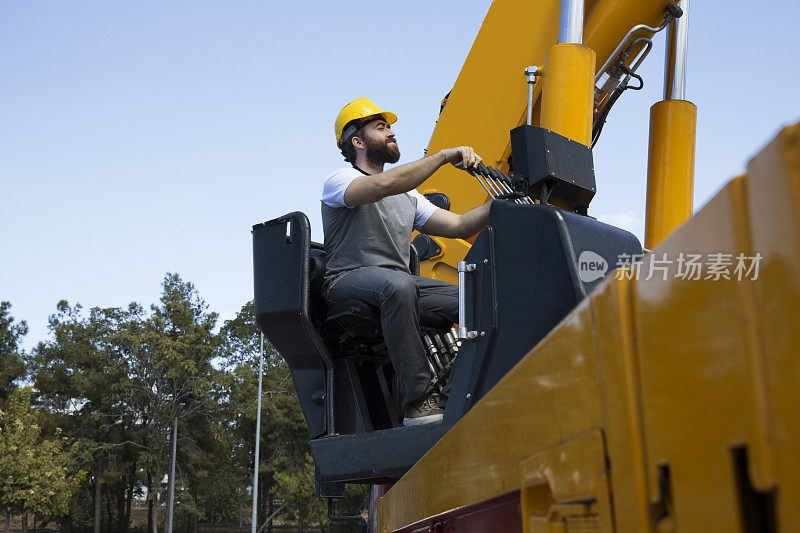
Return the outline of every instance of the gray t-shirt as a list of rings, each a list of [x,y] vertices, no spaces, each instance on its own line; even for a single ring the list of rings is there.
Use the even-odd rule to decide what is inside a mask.
[[[372,204],[350,207],[344,203],[344,193],[351,182],[363,174],[355,168],[343,168],[335,171],[325,179],[321,204],[327,269],[323,289],[325,293],[340,279],[343,273],[364,266],[376,266],[408,272],[410,237],[413,229],[419,229],[438,208],[416,191],[390,196]]]

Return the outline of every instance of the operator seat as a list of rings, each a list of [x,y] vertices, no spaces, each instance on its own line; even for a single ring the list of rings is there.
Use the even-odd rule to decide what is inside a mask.
[[[349,339],[363,341],[369,344],[376,336],[376,328],[380,327],[378,311],[375,307],[359,300],[347,300],[339,303],[330,309],[322,293],[322,288],[326,271],[326,253],[320,243],[310,242],[311,247],[309,261],[309,274],[311,309],[312,316],[316,316],[315,325],[321,335],[332,343],[345,341]]]
[[[381,330],[379,308],[362,301],[354,299],[342,301],[329,309],[321,292],[326,268],[324,246],[310,241],[310,226],[305,215],[297,212],[254,226],[254,250],[256,270],[256,307],[259,326],[289,364],[313,438],[331,432],[331,424],[335,433],[361,433],[400,426],[402,420],[391,366]],[[410,270],[417,274],[419,261],[412,245]],[[451,325],[422,325],[425,331],[445,328]]]
[[[311,305],[310,309],[314,324],[320,335],[332,345],[349,341],[359,342],[368,345],[373,345],[376,338],[381,336],[380,328],[379,311],[376,307],[360,300],[352,299],[337,303],[333,308],[329,308],[322,293],[322,288],[326,271],[326,253],[320,243],[310,242],[309,271],[309,297]],[[337,351],[335,346],[331,346],[334,352]]]
[[[377,309],[359,302],[343,302],[329,311],[321,294],[325,254],[321,245],[311,242],[309,220],[302,212],[294,212],[253,227],[255,310],[259,327],[288,364],[310,433],[312,453],[317,464],[329,465],[333,459],[342,472],[321,472],[325,483],[317,486],[322,490],[331,483],[362,480],[369,481],[396,479],[415,463],[447,430],[443,423],[402,427],[391,392],[391,365],[388,358],[373,346],[365,348],[370,339],[357,333],[366,326],[379,325]],[[350,333],[350,341],[342,345],[335,337],[342,333]],[[344,331],[334,329],[344,320]]]
[[[379,308],[362,300],[350,299],[339,302],[330,308],[322,295],[322,287],[326,270],[326,253],[319,243],[311,242],[311,254],[309,260],[309,273],[311,293],[312,314],[317,313],[324,315],[324,324],[318,327],[331,343],[337,343],[344,346],[345,351],[354,347],[361,348],[375,348],[383,343]],[[412,274],[419,275],[419,260],[415,247],[411,243],[409,269]],[[442,330],[450,325],[429,324],[423,325],[423,329]]]

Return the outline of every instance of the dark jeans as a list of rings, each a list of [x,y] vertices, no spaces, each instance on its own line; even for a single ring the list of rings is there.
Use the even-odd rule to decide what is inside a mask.
[[[329,305],[348,299],[359,299],[380,308],[381,325],[391,362],[401,382],[403,412],[409,404],[430,392],[429,384],[432,377],[428,366],[426,352],[420,337],[419,326],[442,327],[456,322],[458,318],[458,287],[448,283],[387,268],[370,266],[359,268],[344,274],[326,294]]]

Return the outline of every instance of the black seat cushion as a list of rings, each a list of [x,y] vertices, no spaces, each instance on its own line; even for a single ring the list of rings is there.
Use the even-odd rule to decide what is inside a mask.
[[[321,244],[313,243],[309,260],[309,275],[312,306],[316,308],[312,314],[323,317],[325,334],[330,338],[338,341],[347,340],[363,341],[369,344],[373,344],[382,338],[380,327],[380,316],[378,308],[363,301],[353,299],[340,302],[328,309],[322,295],[322,287],[326,270],[325,253]],[[410,252],[410,271],[418,275],[419,269],[419,262],[416,251],[412,244]],[[426,326],[431,329],[445,330],[449,328],[451,324],[431,324]]]
[[[381,325],[380,315],[377,307],[361,300],[345,300],[339,302],[328,310],[328,315],[325,320],[325,324],[338,333],[344,333],[350,331],[354,332],[358,331],[371,332]]]
[[[342,336],[346,334],[347,338],[369,340],[380,336],[380,325],[379,312],[377,308],[365,302],[358,300],[348,300],[339,302],[329,310],[322,294],[322,287],[326,270],[326,255],[321,245],[313,242],[309,260],[309,274],[310,296],[312,307],[312,315],[319,318],[315,321],[319,330],[325,332],[328,337],[335,340],[342,340]]]

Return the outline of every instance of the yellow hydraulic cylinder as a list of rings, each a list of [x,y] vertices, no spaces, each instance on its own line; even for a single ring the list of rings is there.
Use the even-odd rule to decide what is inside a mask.
[[[588,146],[591,144],[594,92],[595,52],[587,46],[571,43],[553,45],[545,52],[540,126]]]
[[[651,249],[657,246],[665,237],[692,215],[693,201],[693,182],[697,107],[687,100],[662,100],[651,106],[645,234],[645,247]]]

